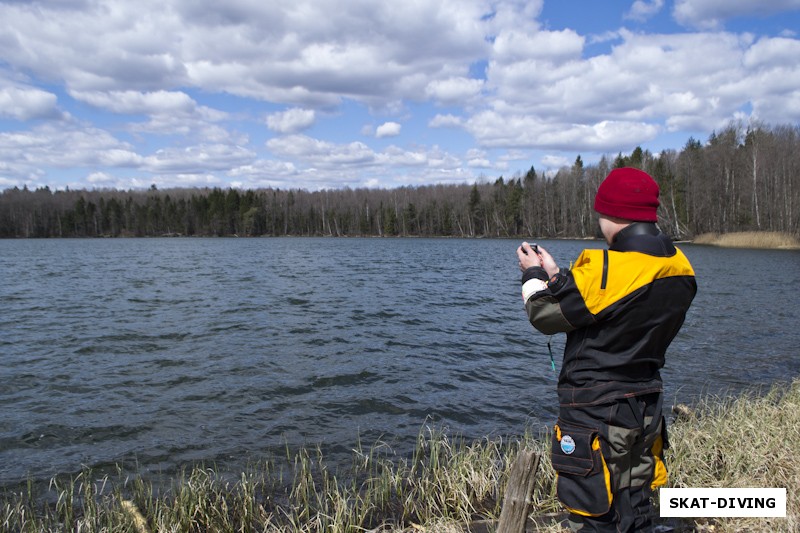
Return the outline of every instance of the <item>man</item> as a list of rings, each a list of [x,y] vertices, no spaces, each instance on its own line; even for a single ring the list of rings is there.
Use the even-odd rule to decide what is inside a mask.
[[[605,250],[584,250],[570,269],[560,269],[547,250],[524,243],[517,250],[523,285],[523,299],[531,324],[546,335],[565,331],[567,338],[558,385],[559,417],[553,435],[552,463],[557,472],[557,496],[570,513],[570,527],[575,531],[639,532],[652,530],[650,499],[654,489],[666,483],[667,474],[661,455],[667,444],[665,422],[662,415],[662,382],[659,371],[665,361],[665,351],[681,327],[696,290],[695,274],[688,260],[656,226],[659,187],[647,173],[633,168],[614,169],[599,186],[594,205],[602,234],[610,247]]]

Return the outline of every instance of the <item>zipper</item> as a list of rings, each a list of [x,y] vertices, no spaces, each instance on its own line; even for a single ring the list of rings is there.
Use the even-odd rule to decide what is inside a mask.
[[[608,277],[608,250],[604,249],[603,252],[603,267],[602,274],[601,285],[600,289],[605,291]]]

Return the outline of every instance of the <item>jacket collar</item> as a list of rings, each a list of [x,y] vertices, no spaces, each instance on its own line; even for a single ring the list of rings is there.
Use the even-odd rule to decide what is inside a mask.
[[[629,225],[618,232],[609,248],[610,250],[623,252],[630,251],[634,251],[656,256],[668,257],[675,254],[676,250],[670,239],[661,232],[655,223],[643,222],[634,222]]]

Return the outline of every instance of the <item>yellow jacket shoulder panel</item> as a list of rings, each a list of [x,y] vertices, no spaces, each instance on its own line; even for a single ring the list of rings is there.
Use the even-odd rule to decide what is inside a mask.
[[[576,261],[571,271],[577,287],[589,311],[595,315],[610,305],[650,283],[659,279],[676,276],[694,276],[694,271],[684,254],[679,249],[672,257],[658,257],[638,252],[624,252],[608,251],[608,264],[604,265],[604,250],[595,249],[583,251]],[[603,268],[607,268],[605,287],[603,287]]]

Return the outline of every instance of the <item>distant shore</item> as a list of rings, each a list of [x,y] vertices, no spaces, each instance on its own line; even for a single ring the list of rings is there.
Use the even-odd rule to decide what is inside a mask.
[[[795,250],[800,249],[800,239],[788,233],[778,232],[762,232],[752,231],[750,232],[737,232],[720,234],[718,233],[705,233],[697,236],[692,242],[698,244],[734,248],[777,249],[788,249]]]

